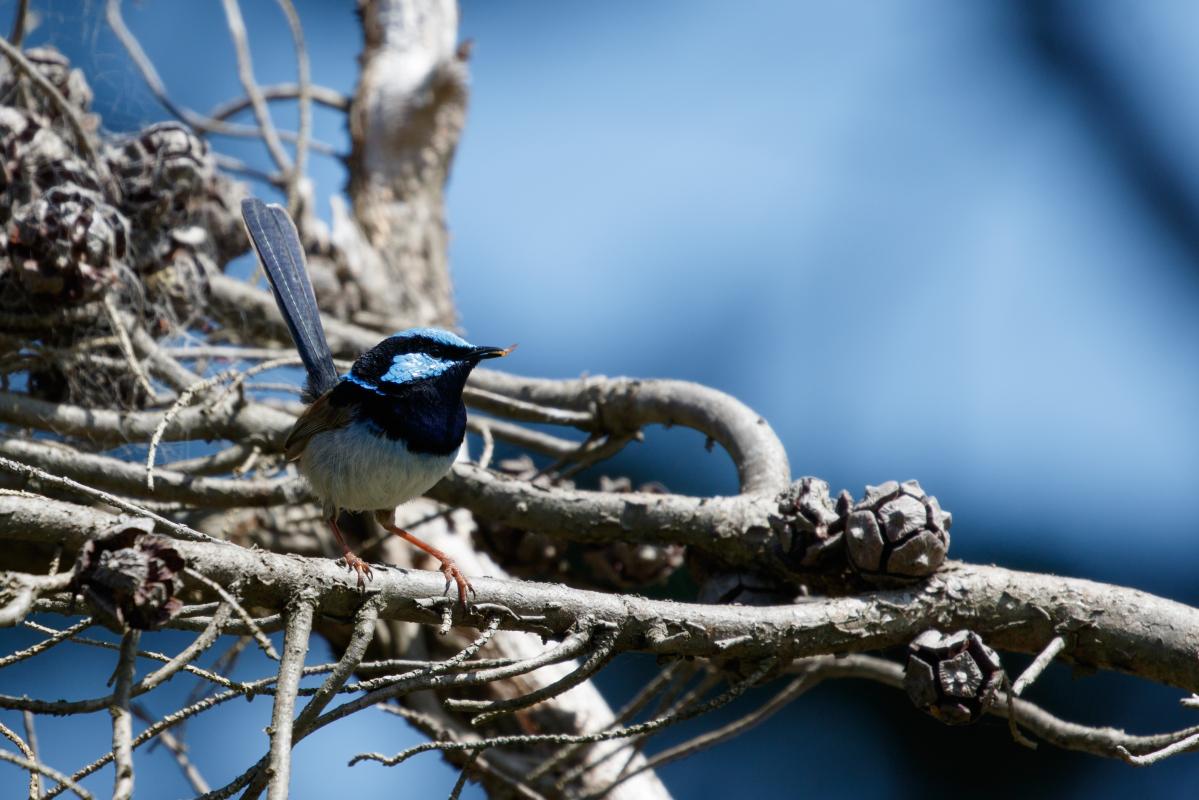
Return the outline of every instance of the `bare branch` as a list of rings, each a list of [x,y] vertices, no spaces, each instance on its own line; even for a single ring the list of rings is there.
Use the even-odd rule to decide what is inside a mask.
[[[583,664],[558,680],[532,692],[506,700],[494,701],[449,700],[445,703],[449,708],[481,712],[470,721],[473,726],[481,726],[503,714],[526,708],[563,693],[583,682],[602,667],[611,658],[618,631],[604,628],[599,634],[592,649]],[[589,639],[593,632],[588,630]]]
[[[289,212],[295,219],[301,219],[301,204],[300,184],[305,174],[307,153],[312,123],[311,112],[311,83],[309,59],[300,18],[291,0],[277,0],[287,20],[295,48],[297,65],[299,125],[295,147],[294,164],[290,172],[287,191]],[[256,95],[265,108],[265,98],[260,87],[255,84]],[[255,105],[255,95],[247,91],[247,96]]]
[[[1146,736],[1131,735],[1115,728],[1086,726],[1060,719],[1030,701],[1017,697],[1012,705],[1021,725],[1043,740],[1057,747],[1110,758],[1122,758],[1121,749],[1140,754],[1152,753],[1193,737],[1199,736],[1199,726],[1170,733]],[[839,658],[822,657],[809,663],[796,663],[792,668],[807,672],[814,679],[841,678],[864,678],[885,684],[899,689],[903,689],[903,669],[901,665],[881,658],[865,655],[851,655]],[[988,709],[988,713],[1002,717],[1008,714],[1008,704],[1001,698]]]
[[[124,496],[151,498],[157,501],[184,502],[195,508],[226,508],[293,504],[311,499],[311,491],[301,479],[290,476],[268,479],[241,479],[197,477],[180,472],[162,469],[157,471],[156,489],[146,487],[148,474],[144,468],[132,463],[111,457],[87,454],[32,440],[0,437],[0,455],[16,459],[30,466],[36,465],[50,473],[68,476],[89,486],[119,492]]]
[[[272,800],[286,800],[288,794],[295,701],[304,662],[307,653],[317,599],[311,594],[301,594],[289,606],[288,621],[285,633],[283,656],[279,668],[270,734],[270,749],[268,766],[269,782],[268,797]]]
[[[1160,749],[1143,755],[1133,755],[1125,746],[1117,746],[1117,751],[1124,759],[1128,763],[1135,766],[1148,766],[1159,762],[1171,756],[1199,749],[1199,731],[1189,736]]]
[[[9,37],[9,42],[15,47],[20,47],[26,31],[26,23],[28,12],[29,0],[19,0],[15,11],[13,25]]]
[[[310,86],[311,99],[314,103],[343,112],[349,109],[350,101],[348,97],[331,88],[315,84]],[[250,98],[243,96],[221,104],[211,109],[208,116],[215,120],[224,120],[252,107]],[[297,84],[286,83],[262,86],[260,90],[263,98],[268,101],[297,99],[300,95],[301,87]]]
[[[190,577],[200,582],[218,594],[224,602],[229,604],[252,632],[253,638],[262,651],[272,660],[279,661],[280,657],[271,643],[269,639],[256,622],[230,592],[218,583],[191,569],[185,569],[185,573]]]
[[[35,761],[39,761],[39,745],[33,713],[25,710],[22,715],[31,760]],[[35,772],[31,774],[31,794],[35,795],[40,793],[40,776]]]
[[[82,800],[93,800],[93,796],[79,785],[75,780],[58,771],[40,762],[23,757],[16,756],[4,750],[0,750],[0,760],[7,761],[25,769],[35,771],[40,774],[44,775],[60,784],[59,791],[67,789],[73,792]],[[47,797],[55,795],[59,792],[54,792],[54,795],[46,795]]]
[[[115,495],[94,489],[71,479],[57,476],[32,466],[0,457],[0,469],[49,485],[73,491],[108,504],[127,512],[152,519],[163,526],[178,538],[193,541],[216,542],[213,538],[189,527],[173,521]]]
[[[479,602],[503,605],[517,616],[505,620],[504,627],[563,634],[588,620],[604,621],[620,628],[615,651],[643,651],[662,655],[733,656],[767,653],[800,658],[832,652],[860,652],[904,645],[927,627],[970,628],[998,648],[1038,653],[1057,632],[1086,621],[1065,658],[1074,663],[1127,673],[1192,691],[1199,690],[1199,610],[1131,589],[1083,580],[950,562],[935,577],[916,587],[879,590],[849,597],[809,599],[794,605],[755,607],[685,604],[571,589],[562,586],[481,578],[473,580]],[[223,584],[243,580],[248,600],[279,608],[299,592],[312,590],[320,593],[322,613],[350,618],[362,602],[355,586],[333,560],[290,557],[228,545],[180,540],[175,545],[193,569]],[[0,539],[79,545],[93,532],[112,522],[103,511],[51,500],[0,494]],[[377,574],[371,589],[381,600],[380,618],[429,623],[440,620],[415,601],[441,595],[443,580],[439,572],[389,570]],[[455,617],[458,624],[480,624],[459,609]]]
[[[15,744],[27,761],[32,764],[37,762],[37,757],[32,748],[12,730],[0,722],[0,734],[7,738]],[[39,773],[37,769],[29,767],[29,794],[30,800],[36,800],[40,792],[40,786]]]
[[[375,760],[387,766],[395,766],[420,753],[432,750],[467,750],[523,744],[542,743],[564,744],[605,741],[636,736],[662,729],[726,705],[741,695],[771,670],[776,664],[775,659],[769,657],[747,678],[732,684],[724,693],[704,703],[636,725],[588,734],[575,735],[567,734],[536,734],[492,737],[469,743],[451,742],[429,742],[414,746],[391,757],[376,753],[359,754],[350,761],[351,766],[364,760]]]
[[[196,793],[200,794],[209,791],[209,785],[187,754],[187,746],[168,731],[162,731],[158,738],[171,753],[187,781]],[[152,723],[155,721],[152,715],[141,706],[134,704],[131,709],[139,718],[148,723]]]
[[[1015,681],[1011,688],[1011,693],[1016,696],[1021,695],[1025,688],[1032,684],[1066,646],[1066,640],[1061,634],[1053,638]]]
[[[627,780],[644,771],[660,767],[719,744],[743,733],[768,719],[806,691],[815,683],[806,675],[793,680],[757,709],[731,722],[655,754],[640,765],[626,772],[619,778],[618,783]],[[618,784],[614,783],[601,791],[604,795]]]
[[[293,168],[292,163],[280,141],[268,108],[254,77],[252,62],[247,33],[237,0],[222,0],[227,24],[237,57],[238,73],[244,91],[249,98],[264,141],[272,159],[280,171],[286,174]]]
[[[115,674],[115,684],[112,704],[108,707],[112,720],[112,750],[115,770],[113,800],[128,800],[132,797],[134,786],[134,771],[132,757],[132,717],[130,709],[130,698],[140,632],[136,630],[127,630],[122,638],[119,661]]]

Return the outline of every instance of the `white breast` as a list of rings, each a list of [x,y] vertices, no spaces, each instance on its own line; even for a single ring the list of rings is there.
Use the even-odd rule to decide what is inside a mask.
[[[456,452],[444,456],[409,452],[404,443],[373,434],[361,423],[352,423],[344,428],[317,433],[309,440],[300,459],[300,468],[315,492],[327,506],[353,511],[370,511],[393,508],[424,493],[441,479],[451,468]]]

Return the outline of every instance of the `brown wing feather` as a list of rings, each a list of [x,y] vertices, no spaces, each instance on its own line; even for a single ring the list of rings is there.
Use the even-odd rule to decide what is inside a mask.
[[[287,459],[293,461],[299,458],[312,436],[323,431],[334,430],[348,425],[352,417],[349,406],[335,407],[329,401],[329,396],[327,392],[311,404],[296,421],[284,444]]]

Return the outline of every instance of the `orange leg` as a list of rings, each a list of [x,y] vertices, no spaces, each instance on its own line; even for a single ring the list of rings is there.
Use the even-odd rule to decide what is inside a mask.
[[[390,532],[404,539],[442,562],[440,570],[445,576],[446,580],[445,588],[449,588],[451,581],[457,584],[459,599],[463,606],[467,606],[467,592],[474,593],[473,588],[463,573],[459,570],[451,556],[428,544],[412,534],[395,525],[392,511],[381,510],[376,512],[376,519],[381,526]]]
[[[369,565],[352,551],[339,528],[336,514],[328,519],[329,524],[335,536],[343,551],[343,555],[347,568],[353,571],[357,574],[358,587],[360,591],[365,591],[365,581],[373,579],[373,571]]]

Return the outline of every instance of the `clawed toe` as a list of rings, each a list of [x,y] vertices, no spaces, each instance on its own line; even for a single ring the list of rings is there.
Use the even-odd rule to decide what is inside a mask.
[[[373,580],[373,571],[369,564],[360,558],[351,554],[347,554],[344,560],[347,569],[357,574],[357,583],[359,591],[364,592],[365,590],[366,581]]]
[[[457,567],[452,561],[442,563],[441,570],[446,579],[444,591],[448,592],[452,582],[457,584],[459,600],[465,609],[468,605],[468,600],[467,596],[468,592],[472,595],[476,594],[475,590],[463,573]]]

